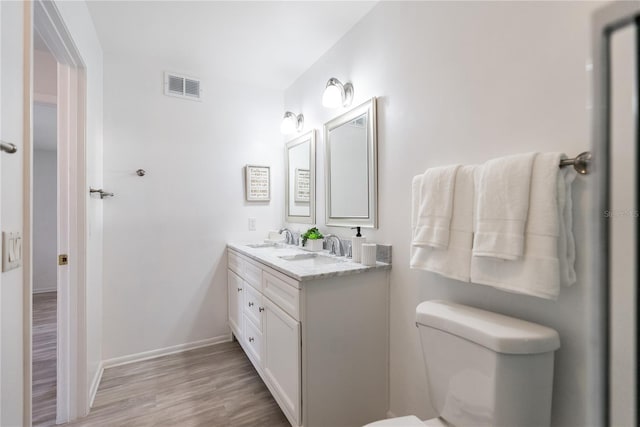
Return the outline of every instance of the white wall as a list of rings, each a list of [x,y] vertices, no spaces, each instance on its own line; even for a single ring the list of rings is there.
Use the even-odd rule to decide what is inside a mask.
[[[56,291],[57,287],[57,163],[57,152],[48,150],[34,150],[33,179],[33,280],[33,292]],[[34,122],[38,120],[38,116],[34,113]]]
[[[102,158],[103,128],[103,53],[90,15],[85,2],[56,1],[55,3],[82,57],[86,71],[86,84],[87,88],[86,99],[86,139],[87,185],[98,188],[102,186],[103,167]],[[102,353],[102,293],[103,279],[102,275],[103,255],[103,203],[99,199],[87,198],[86,212],[87,218],[87,273],[86,277],[87,349],[88,372],[87,377],[88,387],[94,382],[99,371]]]
[[[215,69],[181,69],[181,64],[157,63],[151,58],[113,56],[108,53],[105,57],[105,103],[104,188],[115,193],[115,197],[103,201],[105,218],[104,243],[104,337],[103,356],[105,360],[228,335],[225,244],[230,241],[263,239],[268,229],[277,228],[283,220],[284,147],[279,130],[282,113],[282,92],[247,87],[216,78]],[[244,199],[243,168],[245,164],[271,165],[272,198],[270,203],[247,203]],[[202,103],[165,96],[163,92],[163,74],[165,70],[200,77],[205,92]],[[248,232],[248,217],[257,218],[257,232]],[[138,177],[135,172],[139,167],[147,171],[146,177]]]
[[[588,368],[589,351],[599,342],[590,342],[590,292],[588,243],[586,239],[589,178],[579,178],[574,186],[578,284],[563,290],[557,302],[500,292],[491,288],[449,280],[427,272],[409,270],[410,214],[410,185],[412,177],[430,167],[455,163],[476,164],[497,156],[530,151],[564,151],[570,156],[589,149],[588,77],[584,70],[589,50],[589,21],[595,3],[455,2],[381,2],[285,92],[285,109],[304,113],[307,128],[322,129],[322,124],[345,110],[328,110],[321,106],[321,93],[329,77],[352,81],[355,87],[354,106],[373,96],[378,96],[379,163],[379,230],[363,230],[370,241],[392,243],[394,264],[391,274],[391,411],[397,415],[413,413],[423,418],[435,416],[428,402],[423,361],[414,316],[416,306],[423,300],[441,298],[500,312],[549,326],[558,330],[563,345],[556,355],[552,418],[554,426],[591,426],[601,384],[594,384]],[[324,224],[324,146],[321,136],[318,146],[318,224]],[[329,231],[348,236],[351,230],[335,229]]]
[[[32,108],[33,136],[33,256],[32,289],[34,293],[40,292],[53,291],[57,290],[57,142],[57,63],[51,52],[35,49],[33,53],[33,99],[34,103]]]

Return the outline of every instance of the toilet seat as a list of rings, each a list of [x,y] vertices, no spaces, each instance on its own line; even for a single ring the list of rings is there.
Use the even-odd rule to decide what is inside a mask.
[[[403,417],[399,417],[377,421],[366,425],[363,427],[426,427],[424,426],[433,427],[451,427],[451,425],[447,423],[439,417],[424,421],[421,420],[415,416],[405,416]]]

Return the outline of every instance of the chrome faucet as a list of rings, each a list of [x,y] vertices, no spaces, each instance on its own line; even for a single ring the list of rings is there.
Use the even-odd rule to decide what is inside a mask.
[[[339,236],[331,234],[327,234],[326,236],[325,234],[325,240],[330,247],[329,247],[331,255],[332,254],[341,256],[345,256],[345,252],[344,247],[342,243],[342,241]],[[338,250],[336,252],[336,248],[335,241],[337,241],[337,246]]]
[[[281,234],[285,231],[285,242],[288,244],[296,244],[295,239],[295,237],[293,233],[290,229],[286,228],[282,228],[279,230],[279,234]]]

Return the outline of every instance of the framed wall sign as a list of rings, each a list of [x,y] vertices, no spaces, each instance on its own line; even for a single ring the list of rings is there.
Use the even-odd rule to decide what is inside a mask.
[[[294,202],[308,203],[310,200],[310,169],[300,169],[296,168],[295,171],[294,187],[295,191],[294,196]]]
[[[270,201],[270,166],[245,165],[246,201]]]

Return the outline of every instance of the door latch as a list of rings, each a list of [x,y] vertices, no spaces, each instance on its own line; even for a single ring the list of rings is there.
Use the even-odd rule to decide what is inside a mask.
[[[58,256],[58,265],[60,266],[64,265],[68,265],[68,255],[66,254],[62,254]]]

